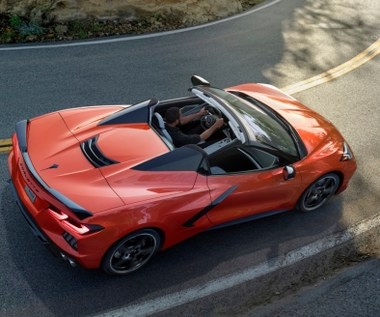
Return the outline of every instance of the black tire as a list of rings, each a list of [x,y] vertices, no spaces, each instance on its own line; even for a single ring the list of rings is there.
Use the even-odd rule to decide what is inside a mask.
[[[121,239],[108,250],[105,255],[102,262],[102,268],[106,273],[116,275],[123,275],[128,274],[137,270],[144,266],[159,249],[161,244],[161,239],[159,234],[157,231],[150,229],[144,229],[129,235]]]
[[[336,192],[339,187],[340,183],[340,179],[338,175],[334,173],[330,173],[321,177],[312,183],[305,191],[300,198],[297,204],[297,209],[303,212],[313,211],[319,208],[327,202]]]

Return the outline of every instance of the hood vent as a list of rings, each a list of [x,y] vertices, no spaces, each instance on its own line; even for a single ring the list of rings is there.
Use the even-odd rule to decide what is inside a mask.
[[[99,167],[107,166],[112,164],[119,163],[105,156],[101,151],[97,145],[98,136],[96,136],[92,138],[85,141],[80,144],[82,151],[86,157],[92,165],[98,168]]]

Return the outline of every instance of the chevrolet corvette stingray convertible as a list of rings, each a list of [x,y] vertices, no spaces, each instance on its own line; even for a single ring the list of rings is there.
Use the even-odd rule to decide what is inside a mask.
[[[215,88],[200,76],[193,76],[189,96],[166,100],[151,99],[132,105],[92,106],[62,110],[18,122],[12,139],[13,145],[8,161],[11,178],[10,184],[22,213],[35,234],[61,257],[73,266],[79,264],[86,268],[101,268],[109,274],[128,274],[144,266],[157,251],[166,249],[203,231],[235,224],[294,209],[306,212],[318,209],[332,196],[345,190],[356,169],[356,162],[350,147],[331,122],[275,87],[264,84],[244,84],[224,89]],[[165,112],[172,107],[178,107],[183,116],[196,113],[203,114],[197,124],[207,130],[219,118],[223,118],[225,124],[206,142],[175,147],[165,125]]]

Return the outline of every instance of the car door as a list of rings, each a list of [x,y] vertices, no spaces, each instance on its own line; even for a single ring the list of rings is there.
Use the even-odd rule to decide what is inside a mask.
[[[284,167],[274,163],[273,166],[263,166],[247,151],[240,147],[233,147],[221,153],[216,157],[210,159],[210,166],[211,174],[207,178],[207,182],[210,192],[213,208],[208,211],[207,216],[214,225],[222,225],[226,223],[242,221],[261,216],[265,213],[274,213],[292,209],[295,203],[298,198],[301,180],[300,175],[287,179]]]

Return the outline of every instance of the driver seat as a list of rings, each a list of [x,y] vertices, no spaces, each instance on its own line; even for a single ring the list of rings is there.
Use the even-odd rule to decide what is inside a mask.
[[[160,134],[164,139],[168,141],[172,148],[174,148],[172,138],[168,132],[165,127],[165,123],[163,117],[157,112],[156,111],[153,115],[152,119],[152,123],[157,129]]]

